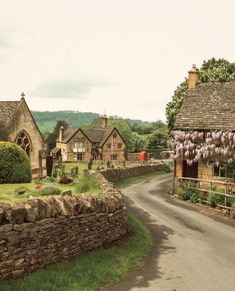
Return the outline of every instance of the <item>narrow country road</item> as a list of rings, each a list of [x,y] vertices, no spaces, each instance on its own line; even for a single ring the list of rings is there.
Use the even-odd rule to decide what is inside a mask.
[[[216,214],[205,215],[206,210],[200,207],[182,203],[171,198],[169,194],[172,184],[172,174],[161,175],[142,182],[125,187],[122,191],[128,204],[140,218],[152,233],[154,242],[154,246],[149,256],[146,261],[146,266],[115,286],[109,288],[106,290],[119,291],[131,290],[182,291],[231,291],[235,290],[235,228],[233,223],[227,219],[227,221]]]

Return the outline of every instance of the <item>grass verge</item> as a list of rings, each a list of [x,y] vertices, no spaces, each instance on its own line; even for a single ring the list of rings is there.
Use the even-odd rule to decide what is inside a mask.
[[[128,211],[128,224],[134,232],[133,236],[127,241],[123,242],[120,246],[116,246],[109,249],[100,249],[84,254],[79,257],[68,260],[51,266],[46,269],[38,271],[22,279],[8,281],[0,283],[0,291],[23,291],[27,290],[34,291],[81,291],[79,290],[85,291],[96,290],[101,287],[109,285],[119,281],[125,277],[131,272],[144,266],[146,256],[152,244],[151,236],[149,232],[136,217],[135,215]]]

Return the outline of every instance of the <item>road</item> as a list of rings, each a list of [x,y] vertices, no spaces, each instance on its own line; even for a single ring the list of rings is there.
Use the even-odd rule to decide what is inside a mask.
[[[172,174],[161,175],[145,181],[125,187],[122,191],[128,204],[140,218],[148,228],[152,234],[154,242],[154,246],[146,261],[146,266],[115,286],[109,288],[106,290],[115,291],[135,290],[172,291],[235,291],[235,230],[234,223],[228,220],[222,218],[216,214],[204,214],[208,211],[204,208],[180,202],[170,197],[169,193],[172,183]]]

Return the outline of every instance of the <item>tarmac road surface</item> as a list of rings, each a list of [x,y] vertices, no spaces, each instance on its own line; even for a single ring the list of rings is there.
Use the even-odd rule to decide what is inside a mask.
[[[105,289],[111,291],[139,290],[168,291],[235,291],[235,224],[229,219],[224,219],[219,215],[202,207],[192,205],[175,200],[169,194],[172,184],[172,174],[166,174],[161,176],[156,177],[134,184],[121,189],[129,206],[139,217],[148,228],[152,234],[154,242],[154,246],[146,260],[146,266],[142,269],[132,274],[128,278],[116,285]]]

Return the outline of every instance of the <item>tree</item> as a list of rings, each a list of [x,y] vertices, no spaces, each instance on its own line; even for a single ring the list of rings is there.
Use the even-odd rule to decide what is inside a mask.
[[[6,128],[5,124],[1,121],[0,122],[0,141],[8,141],[9,132]]]
[[[52,133],[48,134],[46,141],[47,145],[47,152],[51,152],[49,151],[52,150],[56,145],[56,141],[58,138],[61,125],[62,127],[63,125],[65,131],[68,127],[68,125],[65,121],[61,120],[58,120],[60,121],[57,121],[56,125]]]
[[[200,82],[209,82],[211,83],[216,82],[222,82],[235,81],[235,64],[231,63],[224,59],[217,59],[213,58],[207,61],[204,61],[200,69]],[[180,109],[187,91],[188,87],[187,79],[184,80],[176,89],[172,98],[172,101],[169,102],[166,107],[166,113],[168,130],[170,131],[173,129],[176,117]]]
[[[158,129],[151,135],[149,137],[147,141],[147,150],[151,152],[155,152],[160,151],[167,149],[167,144],[169,137],[167,133],[164,129]]]

